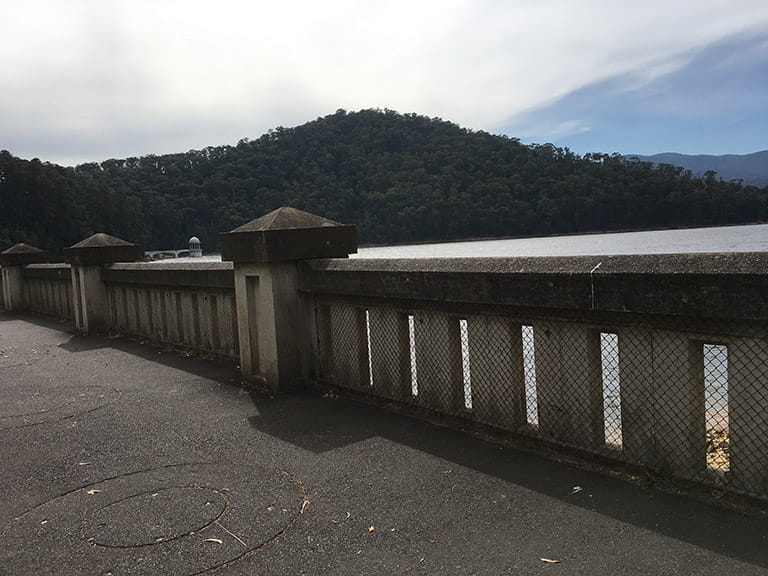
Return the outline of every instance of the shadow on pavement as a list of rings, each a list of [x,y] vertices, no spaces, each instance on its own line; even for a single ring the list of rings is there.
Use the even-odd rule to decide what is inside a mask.
[[[260,415],[251,418],[251,424],[260,431],[316,453],[326,452],[373,437],[380,437],[562,501],[670,537],[706,548],[714,552],[768,568],[768,516],[744,514],[655,489],[642,487],[623,480],[476,438],[464,433],[348,399],[327,399],[317,394],[307,392],[271,398],[262,394],[251,394]],[[577,485],[583,489],[572,493]]]
[[[150,345],[148,341],[133,341],[123,337],[112,337],[72,335],[68,341],[58,346],[62,349],[72,353],[76,353],[108,349],[118,350],[145,360],[161,364],[187,373],[199,377],[230,385],[240,385],[241,379],[235,359],[222,358],[209,356],[194,351],[184,350],[168,346],[158,345]]]

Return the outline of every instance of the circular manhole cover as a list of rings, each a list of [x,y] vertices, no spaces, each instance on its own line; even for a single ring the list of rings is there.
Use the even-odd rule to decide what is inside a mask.
[[[82,535],[87,542],[106,547],[135,547],[151,545],[180,538],[204,529],[220,518],[227,507],[227,501],[224,493],[213,489],[198,486],[181,486],[137,494],[104,506],[89,514],[83,524]]]
[[[302,483],[286,472],[251,463],[226,463],[174,465],[127,474],[87,485],[42,503],[18,516],[0,529],[0,566],[10,574],[60,574],[63,565],[70,576],[105,574],[114,576],[170,574],[188,576],[211,572],[264,548],[296,522],[308,502]]]

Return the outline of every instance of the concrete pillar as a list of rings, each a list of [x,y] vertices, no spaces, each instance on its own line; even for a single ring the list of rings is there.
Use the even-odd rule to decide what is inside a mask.
[[[656,462],[655,467],[678,476],[700,480],[706,467],[706,433],[705,429],[703,343],[683,333],[655,331],[653,351],[654,407],[655,421],[654,425]]]
[[[407,316],[396,309],[373,307],[369,309],[371,349],[371,362],[373,377],[373,385],[377,395],[400,400],[405,400],[411,397],[411,381],[408,326]]]
[[[654,422],[653,411],[654,402],[653,359],[653,335],[650,329],[630,327],[619,330],[619,360],[622,436],[623,453],[630,462],[642,465],[652,464],[655,460],[655,444],[653,426]]]
[[[283,207],[222,235],[222,260],[234,262],[234,275],[241,371],[244,378],[260,381],[275,391],[299,387],[309,379],[317,364],[313,355],[314,327],[311,302],[299,290],[298,266],[301,260],[315,258],[346,257],[357,249],[355,227],[343,225],[296,209]]]
[[[240,348],[240,363],[242,375],[248,379],[261,380],[273,389],[285,389],[299,386],[309,375],[311,360],[311,338],[308,324],[309,312],[307,303],[299,292],[297,265],[293,262],[264,264],[249,263],[235,264],[234,277]]]
[[[330,358],[331,373],[337,384],[348,387],[356,387],[365,388],[370,386],[370,377],[365,309],[351,304],[333,303],[328,305],[328,317],[330,332],[330,341],[331,345]]]
[[[737,489],[756,494],[768,495],[768,375],[765,370],[768,360],[768,342],[763,339],[734,339],[728,346],[728,398],[731,486]]]
[[[457,317],[448,315],[443,312],[419,311],[414,314],[414,331],[418,390],[417,401],[423,406],[446,413],[455,413],[464,409],[464,399],[459,321]]]
[[[18,311],[26,308],[26,302],[22,268],[27,264],[48,262],[47,252],[23,243],[19,243],[0,253],[0,265],[2,265],[2,274],[3,306],[10,311]]]
[[[543,322],[534,324],[536,380],[538,394],[539,424],[542,433],[559,441],[581,447],[592,449],[602,446],[604,442],[602,386],[601,381],[599,332],[589,327],[568,323]]]
[[[472,398],[472,409],[478,420],[514,431],[526,422],[526,405],[521,333],[520,324],[512,323],[508,318],[489,316],[469,316],[467,320]]]
[[[101,272],[105,265],[117,262],[130,262],[140,260],[143,254],[141,246],[101,233],[92,236],[64,250],[65,258],[72,266],[72,287],[73,309],[76,327],[81,332],[87,334],[107,330],[110,326],[112,318],[108,289],[102,280]]]

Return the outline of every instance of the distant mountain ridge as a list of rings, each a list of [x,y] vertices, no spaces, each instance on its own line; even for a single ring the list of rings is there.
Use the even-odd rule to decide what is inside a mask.
[[[768,185],[768,150],[765,150],[743,155],[728,154],[724,155],[690,155],[675,153],[661,153],[649,156],[637,155],[627,155],[626,158],[636,158],[643,161],[648,161],[658,164],[670,164],[688,169],[698,176],[703,176],[709,169],[717,172],[718,176],[725,180],[736,180],[741,179],[745,185],[749,184],[760,187]]]

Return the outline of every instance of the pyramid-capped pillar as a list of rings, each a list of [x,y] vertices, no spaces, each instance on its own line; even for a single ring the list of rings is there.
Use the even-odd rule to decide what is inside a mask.
[[[356,226],[346,225],[290,207],[281,207],[263,216],[221,235],[222,257],[224,261],[260,263],[295,261],[306,259],[344,257],[357,252]]]
[[[103,233],[97,233],[83,240],[64,250],[65,259],[73,265],[85,266],[119,262],[131,262],[141,260],[144,255],[140,245],[131,243],[116,237]]]
[[[64,250],[65,259],[72,265],[72,289],[74,305],[75,324],[78,330],[87,334],[106,330],[109,326],[110,315],[108,290],[102,278],[102,265],[118,262],[132,262],[142,259],[143,253],[140,246],[104,233],[97,233]]]
[[[299,261],[314,258],[345,257],[357,251],[356,228],[289,207],[283,207],[221,235],[222,261],[234,261],[234,274],[239,336],[241,372],[245,378],[258,380],[276,391],[300,387],[309,379],[313,363],[313,326],[311,308],[306,298],[299,290]]]
[[[0,253],[0,263],[3,267],[10,266],[21,266],[34,263],[43,263],[48,262],[48,252],[24,243],[19,243]]]
[[[42,250],[24,243],[20,243],[0,253],[0,264],[2,268],[2,289],[1,298],[3,307],[8,310],[21,310],[25,308],[26,304],[24,296],[24,289],[22,271],[22,267],[31,264],[48,262],[48,253]]]

